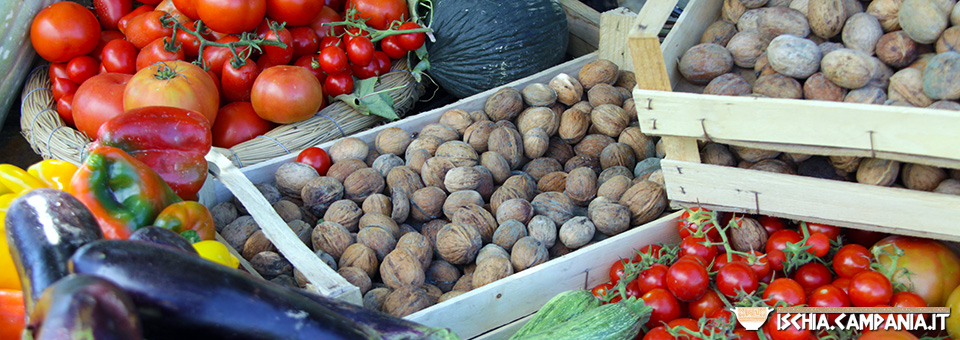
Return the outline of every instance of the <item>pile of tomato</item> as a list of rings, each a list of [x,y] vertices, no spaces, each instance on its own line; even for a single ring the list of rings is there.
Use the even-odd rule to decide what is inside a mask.
[[[927,278],[942,286],[950,274],[936,271],[956,271],[956,262],[950,262],[948,269],[936,258],[957,257],[937,241],[895,236],[884,238],[885,234],[812,223],[800,223],[791,227],[788,221],[768,216],[755,217],[766,232],[767,239],[762,248],[751,251],[736,251],[730,246],[729,231],[744,224],[741,217],[694,208],[685,212],[677,225],[682,241],[678,244],[656,244],[640,247],[635,258],[616,261],[609,270],[610,282],[593,287],[593,294],[610,304],[632,296],[641,299],[654,310],[637,340],[686,339],[761,339],[786,340],[833,339],[917,339],[907,332],[879,331],[859,333],[848,331],[814,331],[790,327],[782,330],[776,327],[777,312],[772,313],[760,332],[747,330],[737,323],[731,311],[732,307],[765,307],[798,306],[821,307],[927,307],[930,300],[936,307],[944,304],[951,287],[938,287],[947,291],[934,291],[918,280],[909,287],[900,283],[901,265],[910,265],[914,275]],[[928,262],[926,269],[920,262]]]
[[[214,146],[229,147],[264,133],[277,126],[309,118],[337,95],[353,93],[355,80],[376,77],[389,72],[392,61],[420,48],[426,39],[421,25],[411,20],[406,0],[138,0],[94,0],[92,10],[70,1],[52,4],[40,11],[31,24],[30,39],[38,55],[51,62],[49,72],[58,113],[65,123],[90,136],[95,136],[101,123],[138,105],[173,106],[199,111],[211,121]],[[132,79],[142,72],[148,73],[136,88],[131,88]],[[173,71],[162,79],[156,74]]]

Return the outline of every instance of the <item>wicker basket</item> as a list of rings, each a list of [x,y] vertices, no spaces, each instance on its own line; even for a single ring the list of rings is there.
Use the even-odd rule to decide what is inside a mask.
[[[223,154],[239,167],[247,166],[310,147],[326,141],[346,136],[368,128],[381,122],[383,118],[373,115],[365,115],[337,100],[307,120],[277,127],[265,134],[227,149],[213,148]],[[21,98],[21,132],[36,153],[46,159],[52,158],[79,164],[84,160],[86,147],[92,140],[88,136],[65,124],[56,111],[56,103],[53,99],[47,65],[37,68],[28,76]],[[377,91],[389,89],[388,94],[394,99],[394,108],[399,116],[403,117],[414,105],[425,92],[424,84],[415,80],[405,59],[395,61],[391,72],[381,77],[381,81],[374,87]]]

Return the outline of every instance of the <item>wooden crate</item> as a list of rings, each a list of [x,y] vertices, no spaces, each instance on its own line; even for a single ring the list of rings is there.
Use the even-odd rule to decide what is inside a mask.
[[[764,149],[819,155],[872,157],[951,168],[960,168],[960,149],[955,148],[960,139],[960,112],[940,110],[801,100],[721,96],[672,92],[695,88],[685,82],[677,69],[678,60],[688,48],[698,43],[704,30],[719,17],[722,1],[710,0],[692,0],[661,46],[648,33],[639,29],[631,33],[631,48],[636,65],[646,65],[646,72],[638,72],[638,88],[634,92],[641,129],[645,134],[662,136],[668,158],[661,162],[669,199],[684,205],[699,205],[722,210],[764,214],[880,231],[960,241],[960,226],[952,222],[952,216],[960,210],[960,197],[941,194],[748,170],[700,163],[697,140]],[[648,2],[649,11],[662,13],[677,0]]]

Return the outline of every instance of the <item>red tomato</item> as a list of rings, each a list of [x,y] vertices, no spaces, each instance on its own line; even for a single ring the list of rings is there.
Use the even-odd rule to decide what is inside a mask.
[[[318,80],[322,85],[325,81],[326,75],[319,66],[319,62],[316,55],[307,55],[301,57],[295,61],[293,65],[303,67],[312,73]]]
[[[647,327],[654,327],[681,317],[683,315],[680,303],[672,293],[667,290],[658,288],[647,292],[641,297],[645,305],[653,308],[649,320],[646,324]]]
[[[328,75],[324,82],[323,89],[325,94],[334,97],[343,94],[348,94],[353,92],[354,84],[353,77],[348,73],[336,74]]]
[[[101,32],[100,39],[96,48],[90,53],[87,55],[95,58],[99,63],[101,60],[101,55],[104,48],[108,42],[119,39],[124,39],[125,37],[121,32],[113,30],[105,30]]]
[[[320,12],[324,5],[323,0],[266,0],[266,13],[267,17],[280,22],[286,22],[287,26],[301,26],[309,24]]]
[[[924,299],[919,295],[915,293],[909,292],[899,292],[892,295],[890,305],[894,307],[926,307],[928,306]]]
[[[374,46],[370,39],[364,36],[360,36],[349,40],[349,41],[346,45],[346,53],[351,63],[358,65],[367,65],[373,60]]]
[[[79,4],[70,1],[54,3],[39,11],[32,21],[30,29],[30,39],[33,47],[41,57],[51,62],[64,63],[78,56],[85,55],[93,51],[98,44],[101,33],[100,25],[94,13]]]
[[[679,318],[668,322],[667,327],[679,330],[678,335],[680,339],[687,339],[694,338],[696,333],[700,332],[700,328],[698,324],[695,320],[688,318]]]
[[[717,311],[723,309],[725,305],[717,293],[713,290],[708,290],[704,296],[701,299],[688,303],[688,309],[690,317],[697,319],[708,317]]]
[[[407,51],[400,47],[398,42],[396,36],[388,36],[379,41],[381,45],[381,50],[385,53],[392,59],[400,59],[406,55]]]
[[[758,286],[758,279],[752,268],[741,262],[731,262],[720,268],[716,277],[716,284],[719,292],[728,297],[736,297],[741,290],[749,294],[755,292]]]
[[[294,51],[293,38],[289,30],[285,29],[278,30],[276,34],[271,30],[265,34],[265,40],[278,41],[283,42],[286,46],[284,49],[278,46],[266,45],[262,47],[264,52],[263,57],[269,58],[269,61],[277,65],[281,65],[289,63],[291,61]]]
[[[358,28],[351,28],[346,30],[346,32],[342,38],[344,44],[349,44],[351,40],[357,37],[365,37],[369,38],[370,34],[367,30],[361,30]]]
[[[241,67],[235,69],[231,58],[231,62],[224,63],[222,72],[221,81],[222,94],[226,102],[239,102],[237,101],[249,102],[253,85],[260,72],[260,68],[251,60],[247,60]]]
[[[162,0],[138,0],[139,2],[150,5],[156,5],[162,2]]]
[[[324,72],[331,74],[341,73],[347,70],[348,62],[345,52],[340,47],[325,47],[320,52],[319,57],[320,65]]]
[[[312,116],[319,110],[323,103],[323,92],[320,84],[312,73],[305,68],[294,66],[275,66],[263,70],[254,83],[251,95],[251,101],[255,110],[260,117],[279,124],[287,124],[303,120]]]
[[[374,59],[378,62],[380,70],[378,75],[383,75],[389,73],[391,69],[392,64],[391,64],[389,56],[385,53],[381,51],[374,51]]]
[[[768,322],[764,324],[764,328],[765,332],[769,333],[772,340],[807,340],[810,335],[810,331],[806,329],[802,330],[796,328],[790,325],[781,330],[777,325],[779,317],[778,313],[771,313],[771,317]]]
[[[104,30],[117,30],[119,20],[125,15],[133,10],[133,0],[94,0],[93,4],[96,15],[100,22],[101,26]]]
[[[758,251],[752,251],[751,253],[758,259],[752,264],[747,264],[752,268],[756,274],[758,278],[762,278],[767,276],[770,272],[771,268],[768,257]],[[743,259],[743,263],[747,263],[747,259]]]
[[[176,9],[191,20],[195,20],[199,19],[197,12],[196,4],[196,0],[171,0]]]
[[[266,133],[273,129],[277,125],[259,117],[255,112],[251,103],[247,102],[232,102],[220,108],[217,117],[217,121],[212,127],[213,146],[225,148],[230,148],[242,142],[249,140]]]
[[[764,227],[768,234],[768,235],[772,234],[777,231],[785,228],[783,221],[779,218],[771,216],[760,216],[756,218],[759,223]]]
[[[143,5],[136,8],[132,11],[123,16],[118,22],[118,27],[119,31],[124,32],[129,24],[130,20],[141,14],[147,13],[155,10],[154,6],[147,5]]]
[[[130,74],[107,73],[94,76],[79,86],[72,102],[73,116],[77,129],[89,136],[97,136],[97,132],[102,123],[125,112],[123,105],[123,95],[125,87],[132,77]]]
[[[324,48],[332,46],[339,47],[343,48],[343,44],[340,38],[332,36],[330,36],[322,38],[320,45],[318,47],[319,50],[322,50]]]
[[[75,126],[75,122],[73,116],[73,107],[74,93],[68,93],[60,98],[56,101],[57,105],[56,108],[58,114],[68,126]]]
[[[706,263],[712,262],[717,255],[718,250],[716,245],[706,246],[710,241],[704,237],[695,237],[691,236],[683,239],[680,244],[680,251],[679,256],[690,255],[698,256]]]
[[[53,78],[51,82],[51,90],[54,100],[58,100],[65,95],[75,93],[79,85],[75,83],[69,79],[65,78]]]
[[[710,272],[715,272],[730,262],[734,262],[739,261],[739,255],[725,253],[716,257],[712,263],[709,269]]]
[[[807,300],[808,307],[850,307],[850,301],[848,295],[841,289],[831,284],[827,284],[812,290]]]
[[[211,70],[207,70],[206,72],[209,78],[213,81],[217,88],[219,93],[222,93],[221,85],[218,76]]]
[[[767,258],[770,264],[771,269],[775,271],[783,270],[786,259],[786,255],[780,250],[775,249],[767,252]]]
[[[255,29],[259,23],[263,20],[266,13],[266,0],[196,0],[196,8],[199,19],[214,31],[229,34],[235,34]]]
[[[293,54],[291,60],[296,60],[303,56],[310,55],[318,52],[320,39],[316,35],[315,31],[308,27],[296,27],[288,29],[293,39]]]
[[[305,149],[299,153],[296,159],[297,162],[304,163],[313,167],[322,177],[326,174],[331,164],[331,160],[326,151],[318,147],[311,147]]]
[[[366,24],[378,30],[385,30],[395,21],[404,21],[404,19],[409,17],[407,3],[403,0],[348,0],[345,5],[345,8],[356,8],[359,12],[358,17],[367,19]]]
[[[648,292],[657,288],[667,289],[666,280],[666,274],[669,268],[665,265],[658,263],[640,272],[638,276],[635,280],[638,284],[638,288],[644,293]]]
[[[894,245],[903,251],[904,255],[899,258],[897,265],[907,270],[911,275],[904,275],[901,269],[894,277],[896,281],[906,283],[913,287],[913,291],[924,298],[927,303],[932,306],[944,306],[954,287],[960,286],[960,258],[941,242],[929,239],[901,236],[891,236],[877,242],[876,247],[884,247],[892,252]],[[886,255],[881,255],[877,259],[881,266],[888,267],[892,266],[891,259]]]
[[[666,329],[665,325],[661,325],[652,329],[643,336],[642,340],[676,340],[677,338],[670,334]]]
[[[691,218],[691,212],[695,213],[701,210],[703,208],[698,207],[694,207],[683,212],[678,220],[678,231],[682,239],[702,229],[707,233],[707,237],[713,240],[719,240],[719,232],[713,222],[705,221],[701,222],[703,226],[696,224],[699,223]],[[710,210],[703,209],[706,212]]]
[[[805,293],[808,294],[814,289],[827,284],[831,283],[832,276],[828,268],[820,262],[810,262],[799,267],[791,278],[803,287]]]
[[[814,234],[818,233],[826,235],[829,240],[836,240],[840,236],[841,228],[835,226],[823,224],[815,223],[810,223],[806,223],[809,233]]]
[[[702,264],[692,260],[680,259],[669,267],[666,276],[667,289],[680,300],[685,302],[694,301],[702,297],[706,292],[709,287],[710,278],[706,270]]]
[[[876,330],[874,331],[865,332],[856,340],[918,340],[918,338],[912,334],[908,332],[904,331],[892,330]]]
[[[599,299],[603,299],[607,294],[611,292],[614,287],[611,283],[605,283],[597,286],[592,289],[592,294]],[[611,300],[611,304],[619,301],[623,298],[619,297],[613,297]]]
[[[342,12],[345,10],[344,5],[346,0],[324,0],[324,2],[325,6],[329,7],[338,12]]]
[[[337,22],[343,21],[343,17],[336,11],[328,7],[324,6],[319,13],[308,26],[315,31],[316,35],[320,38],[323,38],[331,36],[338,36],[344,33],[343,26],[323,26],[324,23]]]
[[[750,331],[742,328],[738,328],[733,331],[735,339],[746,340],[760,340],[759,336],[757,331]]]
[[[830,284],[837,287],[844,291],[845,293],[849,294],[849,290],[850,278],[842,277],[838,278],[837,278]]]
[[[801,234],[794,230],[785,229],[776,232],[770,235],[766,245],[765,250],[768,254],[772,250],[776,249],[781,251],[785,248],[787,243],[797,243],[802,242],[803,238]]]
[[[204,115],[211,124],[215,124],[217,112],[219,107],[219,95],[216,85],[208,74],[199,67],[191,63],[177,60],[172,62],[157,63],[139,70],[128,83],[123,93],[123,108],[127,110],[148,106],[164,106],[175,107],[198,112]]]
[[[102,65],[108,72],[129,74],[133,74],[137,71],[136,64],[138,52],[135,46],[127,41],[122,39],[116,39],[107,43],[101,54]]]
[[[661,256],[660,251],[661,253],[662,246],[655,244],[650,244],[640,248],[635,256],[633,262],[637,262],[641,261],[641,254],[652,255],[654,259],[659,259]]]
[[[195,58],[199,55],[200,41],[197,37],[190,33],[188,33],[183,30],[178,30],[177,32],[176,39],[179,43],[186,57],[191,58]],[[204,31],[199,33],[206,39],[214,40],[208,28],[204,27]],[[184,27],[192,31],[196,30],[195,22],[191,21],[184,24]]]
[[[861,271],[869,269],[871,262],[872,256],[869,250],[863,246],[858,244],[849,244],[840,248],[833,257],[832,266],[838,276],[849,278]]]
[[[845,228],[843,232],[846,241],[862,245],[869,248],[882,239],[888,236],[890,234],[865,230],[850,228]]]
[[[789,306],[794,306],[806,303],[806,296],[802,286],[794,280],[786,278],[779,278],[770,283],[765,290],[762,296],[765,301],[766,299],[768,305],[773,306],[780,301],[784,301]]]
[[[168,62],[178,60],[185,60],[184,50],[181,48],[177,48],[175,52],[168,51],[166,46],[170,41],[169,36],[157,39],[146,46],[138,53],[136,60],[136,67],[137,71],[155,64],[159,62]]]
[[[366,79],[379,76],[380,74],[380,66],[378,60],[372,60],[366,65],[360,66],[356,64],[352,64],[353,74],[359,79]]]
[[[223,47],[205,47],[201,54],[205,66],[216,74],[218,78],[222,75],[223,64],[227,62],[233,55],[229,48]],[[218,43],[230,43],[239,41],[238,37],[230,35],[232,36],[226,36],[217,40]],[[238,54],[245,50],[245,48],[238,48]]]
[[[77,56],[69,61],[67,64],[67,72],[70,79],[75,83],[80,84],[91,77],[97,74],[100,66],[98,61],[92,57],[88,56]]]
[[[808,236],[806,241],[804,242],[804,246],[811,246],[806,250],[815,256],[820,257],[825,256],[829,252],[830,248],[830,240],[827,234],[819,233],[813,233]]]
[[[849,295],[852,305],[858,307],[871,307],[884,304],[888,304],[893,295],[892,286],[890,282],[884,275],[872,270],[867,270],[856,274],[851,279],[849,289]]]
[[[409,33],[398,35],[398,42],[400,46],[409,51],[414,51],[420,48],[424,44],[425,40],[425,33],[418,32],[416,33]],[[407,22],[402,24],[399,28],[401,30],[410,30],[423,28],[420,25],[414,22]]]
[[[126,36],[126,39],[139,49],[143,49],[150,43],[159,38],[172,36],[172,28],[162,27],[161,18],[168,13],[156,10],[139,15],[131,19],[123,32]]]
[[[615,261],[611,266],[609,273],[610,282],[615,285],[624,277],[625,273],[625,264],[629,263],[629,260],[625,259],[620,259],[622,260]]]
[[[182,24],[190,21],[197,20],[187,16],[176,8],[176,6],[172,0],[163,0],[158,4],[157,4],[155,9],[166,12],[170,15],[173,19]]]
[[[60,78],[69,79],[69,75],[67,73],[66,66],[66,62],[62,63],[50,63],[48,71],[48,75],[50,79]]]

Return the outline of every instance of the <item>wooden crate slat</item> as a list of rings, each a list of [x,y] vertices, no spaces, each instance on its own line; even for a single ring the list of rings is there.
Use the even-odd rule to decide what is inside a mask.
[[[566,14],[569,33],[569,41],[567,51],[568,54],[578,57],[597,51],[599,46],[601,14],[592,8],[577,0],[558,0]]]
[[[960,196],[945,195],[906,189],[873,186],[861,184],[729,167],[671,160],[663,160],[662,167],[668,198],[694,205],[701,204],[709,208],[723,207],[727,210],[733,208],[742,212],[779,216],[801,220],[834,224],[852,227],[947,240],[960,241],[960,225],[956,224],[953,218],[960,210]]]
[[[960,160],[960,148],[955,147],[960,140],[960,112],[955,111],[819,101],[707,95],[675,92],[652,91],[636,89],[634,94],[638,112],[643,112],[639,122],[643,132],[651,135],[715,139],[729,141],[765,142],[823,147],[825,153],[830,153],[830,148],[851,149],[853,154],[866,157],[901,154]]]
[[[724,1],[716,0],[690,0],[670,32],[663,41],[661,48],[666,69],[672,84],[671,88],[676,87],[682,78],[677,67],[679,59],[688,48],[699,43],[702,34],[708,26],[717,20]],[[663,1],[663,0],[647,1],[647,5]]]
[[[609,264],[619,259],[633,256],[635,250],[645,245],[660,242],[679,242],[679,236],[676,231],[676,220],[682,212],[678,211],[642,226],[634,228],[616,236],[552,260],[528,270],[517,273],[487,286],[481,287],[422,311],[410,315],[405,318],[428,326],[450,328],[463,338],[470,338],[507,324],[536,311],[551,298],[561,292],[573,289],[584,289],[608,281]]]

